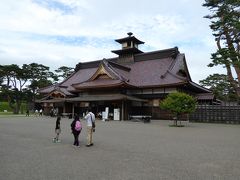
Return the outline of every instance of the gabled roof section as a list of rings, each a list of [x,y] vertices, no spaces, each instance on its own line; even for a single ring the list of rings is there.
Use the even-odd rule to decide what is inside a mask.
[[[85,89],[92,88],[97,87],[95,88],[106,87],[117,87],[128,86],[128,75],[127,75],[131,69],[131,68],[118,64],[114,62],[110,62],[105,59],[103,59],[99,66],[93,74],[93,75],[89,77],[89,79],[83,82],[77,83],[72,85],[74,88],[79,89]]]
[[[53,96],[60,95],[62,97],[67,97],[65,96],[67,95],[62,92],[58,90],[53,90],[49,95],[49,96]]]
[[[47,94],[54,90],[56,85],[52,85],[38,89],[38,92],[43,94]]]
[[[105,59],[100,63],[100,64],[98,68],[94,74],[90,77],[88,81],[92,81],[97,79],[98,77],[102,75],[106,75],[111,79],[115,80],[126,81],[127,79],[117,72],[113,66],[126,70],[129,70],[130,68],[125,67],[118,64],[117,63],[109,62]]]
[[[39,89],[38,92],[44,94],[51,94],[55,92],[59,92],[59,93],[64,95],[65,96],[73,96],[73,94],[68,91],[67,88],[68,87],[62,86],[59,84],[54,84],[56,85],[51,85],[44,88]]]
[[[56,91],[54,92],[59,92],[65,95],[66,96],[72,96],[75,94],[70,93],[67,89],[66,87],[60,87],[60,86],[53,91],[53,92]]]

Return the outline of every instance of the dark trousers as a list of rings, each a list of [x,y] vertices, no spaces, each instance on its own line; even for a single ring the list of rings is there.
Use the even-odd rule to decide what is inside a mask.
[[[79,146],[79,136],[80,132],[75,132],[73,133],[74,137],[74,144],[72,145]]]

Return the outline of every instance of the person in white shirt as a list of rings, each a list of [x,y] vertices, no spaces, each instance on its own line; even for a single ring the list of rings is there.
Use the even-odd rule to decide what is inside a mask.
[[[43,112],[43,110],[41,108],[39,111],[39,116],[42,116]]]
[[[35,112],[35,116],[39,115],[38,114],[38,110],[36,108]]]
[[[94,128],[96,127],[93,127],[93,123],[95,126],[95,115],[92,113],[90,108],[88,108],[86,116],[83,118],[86,120],[87,124],[87,144],[86,146],[88,147],[93,146],[92,137],[94,129],[95,130]]]

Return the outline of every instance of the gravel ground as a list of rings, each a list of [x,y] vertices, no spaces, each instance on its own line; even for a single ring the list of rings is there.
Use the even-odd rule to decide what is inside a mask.
[[[94,146],[90,147],[85,147],[86,141],[86,125],[83,121],[84,128],[80,136],[80,148],[72,147],[73,137],[70,130],[71,119],[63,118],[61,122],[62,132],[60,136],[62,143],[52,143],[52,139],[54,135],[55,122],[56,118],[44,117],[0,117],[0,179],[5,180],[74,180],[162,180],[236,180],[240,180],[240,125],[234,125],[212,124],[190,123],[183,127],[169,127],[169,121],[153,121],[149,124],[145,124],[140,122],[118,121],[113,121],[107,122],[97,121],[96,126],[96,131],[93,138]]]

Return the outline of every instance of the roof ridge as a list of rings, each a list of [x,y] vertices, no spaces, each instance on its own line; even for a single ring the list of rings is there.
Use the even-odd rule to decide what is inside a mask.
[[[191,82],[191,78],[189,74],[186,62],[184,56],[185,58],[184,54],[179,53],[175,59],[172,58],[172,62],[171,63],[164,74],[160,76],[162,77],[160,78],[165,78],[166,74],[169,73],[175,77],[179,78],[180,79],[185,80],[186,78],[183,77],[176,74],[172,73],[172,70],[177,62],[178,60],[179,62],[179,57],[183,57],[184,68],[186,68],[187,73],[187,80],[188,78]]]
[[[116,62],[111,61],[107,60],[107,59],[105,60],[109,62],[107,63],[109,63],[117,68],[120,68],[125,71],[131,71],[131,68],[123,65]]]
[[[169,70],[170,72],[170,67],[172,69],[173,68],[173,64],[177,63],[173,60],[176,60],[172,58],[172,61],[169,66],[166,70],[166,72],[161,75],[162,80],[164,77],[165,79],[165,77],[168,72]]]
[[[178,47],[175,47],[171,48],[160,50],[153,51],[141,53],[142,54],[137,54],[134,56],[139,56],[144,55],[157,53],[171,51],[176,51],[177,54],[179,54]]]

